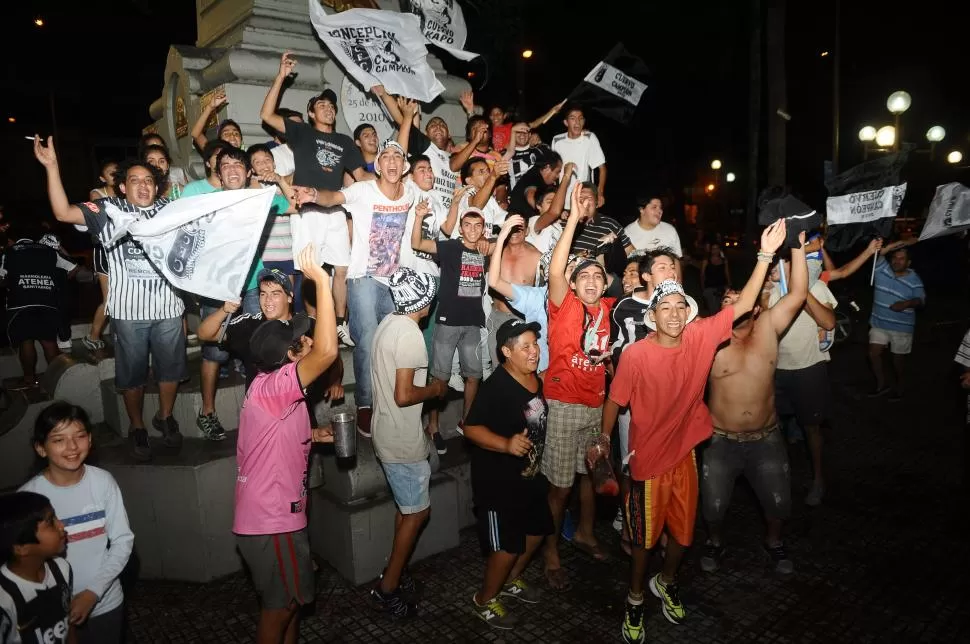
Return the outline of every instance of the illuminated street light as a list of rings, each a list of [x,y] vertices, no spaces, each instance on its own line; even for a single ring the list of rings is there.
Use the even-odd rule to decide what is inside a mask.
[[[721,169],[722,165],[721,161],[718,159],[714,159],[711,163],[710,167],[714,170],[718,170]]]
[[[829,51],[822,51],[820,55],[821,57],[825,57],[829,56]]]
[[[713,192],[715,189],[715,184],[711,183],[710,185],[709,183],[706,187],[707,192]]]
[[[42,27],[46,24],[42,18],[38,17],[32,22],[38,27]]]
[[[12,116],[11,116],[7,119],[9,123],[14,123],[16,122],[16,118]]]
[[[875,141],[878,146],[885,148],[894,147],[896,142],[896,129],[892,126],[884,126],[877,131]]]
[[[896,91],[889,96],[886,104],[888,109],[892,114],[897,115],[901,114],[908,110],[911,105],[911,97],[906,91]]]
[[[531,58],[533,55],[533,50],[529,49],[524,49],[521,54],[522,58],[527,59]]]
[[[960,163],[963,159],[962,153],[958,150],[953,150],[948,154],[946,158],[947,162],[951,164],[955,164]]]
[[[726,175],[726,181],[729,183],[733,183],[736,179],[736,174],[732,172],[728,172]]]
[[[870,142],[876,140],[877,131],[875,127],[869,126],[865,126],[859,131],[858,136],[859,140],[863,142]]]
[[[945,138],[946,132],[944,128],[937,125],[938,126],[933,126],[927,131],[926,136],[927,140],[932,143],[937,143],[941,141]]]

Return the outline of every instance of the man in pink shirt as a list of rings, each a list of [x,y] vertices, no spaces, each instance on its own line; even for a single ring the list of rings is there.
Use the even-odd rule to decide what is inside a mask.
[[[318,265],[311,245],[302,251],[299,258],[304,276],[315,284],[318,317],[312,338],[307,336],[311,320],[301,313],[290,320],[267,320],[255,330],[250,342],[251,354],[258,373],[249,388],[240,414],[233,531],[237,536],[237,546],[249,568],[261,600],[261,609],[256,638],[257,644],[297,643],[297,616],[300,605],[311,602],[314,594],[312,565],[306,526],[306,475],[311,441],[332,441],[331,430],[312,430],[304,396],[307,387],[327,370],[337,357],[336,324],[328,277]]]

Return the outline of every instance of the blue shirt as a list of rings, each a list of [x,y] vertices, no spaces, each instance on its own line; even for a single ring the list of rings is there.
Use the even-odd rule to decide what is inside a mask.
[[[925,302],[924,286],[918,275],[910,269],[903,276],[897,276],[884,258],[880,258],[877,263],[874,279],[874,293],[873,308],[870,320],[871,327],[885,330],[912,333],[914,329],[916,316],[915,310],[910,308],[897,312],[890,308],[895,302],[917,299]]]
[[[512,284],[513,296],[508,302],[516,309],[521,312],[527,322],[537,322],[540,327],[540,335],[538,342],[540,353],[538,367],[538,372],[543,372],[547,370],[549,363],[549,353],[547,341],[547,313],[548,287],[534,287]]]

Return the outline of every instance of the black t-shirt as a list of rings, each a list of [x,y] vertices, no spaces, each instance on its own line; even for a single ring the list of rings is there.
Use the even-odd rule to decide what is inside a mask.
[[[49,246],[35,242],[29,239],[21,239],[6,251],[3,256],[2,269],[6,273],[5,278],[7,294],[7,311],[30,307],[59,308],[58,294],[66,287],[66,265],[71,264],[61,258],[57,252]]]
[[[358,148],[349,136],[334,132],[327,133],[318,131],[308,124],[291,121],[287,119],[285,123],[285,133],[286,139],[294,154],[295,170],[293,178],[294,185],[337,191],[343,187],[343,176],[345,171],[351,172],[366,165]]]
[[[475,326],[484,327],[485,321],[482,300],[486,283],[485,273],[486,265],[486,257],[477,251],[466,248],[460,239],[437,241],[437,255],[441,270],[441,283],[437,313],[437,323],[449,326]]]
[[[540,174],[539,168],[534,167],[523,175],[516,183],[510,195],[510,202],[509,213],[522,215],[527,221],[530,217],[538,215],[538,211],[530,205],[526,197],[526,191],[534,187],[537,191],[542,189],[547,185]],[[533,198],[535,201],[535,194]]]
[[[541,149],[537,147],[528,147],[524,149],[516,149],[510,160],[510,180],[514,187],[522,178],[535,164],[539,156]]]
[[[615,304],[611,311],[610,324],[611,330],[610,343],[614,368],[618,365],[622,351],[634,343],[644,338],[651,332],[644,322],[648,309],[648,302],[644,299],[646,290],[635,292],[638,297],[628,296],[621,299]]]
[[[527,429],[532,448],[524,457],[518,457],[473,446],[471,452],[471,470],[473,494],[476,505],[493,509],[523,506],[533,496],[528,493],[530,485],[546,485],[546,480],[539,470],[546,437],[546,423],[548,407],[543,395],[542,384],[537,378],[538,390],[533,394],[513,378],[503,366],[497,369],[481,385],[466,420],[466,425],[482,425],[499,436],[510,437]]]

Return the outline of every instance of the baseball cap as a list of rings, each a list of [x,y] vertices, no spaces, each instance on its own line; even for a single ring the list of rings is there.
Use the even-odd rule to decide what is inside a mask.
[[[476,216],[480,218],[484,221],[485,217],[483,211],[476,207],[471,206],[464,209],[460,217],[460,220],[464,219],[467,216]]]
[[[506,344],[510,340],[517,337],[523,333],[529,331],[535,332],[537,339],[540,334],[540,325],[536,322],[526,322],[517,319],[509,320],[502,324],[496,332],[496,346],[500,347]],[[504,362],[504,355],[498,350],[500,362]]]
[[[265,268],[257,274],[257,284],[260,284],[265,281],[272,281],[278,284],[283,288],[287,295],[292,297],[293,293],[291,284],[288,276],[278,269],[269,269]]]
[[[337,111],[339,107],[336,94],[332,89],[328,88],[323,90],[320,94],[310,98],[307,105],[307,113],[312,112],[315,103],[322,100],[329,101]]]
[[[419,273],[407,267],[400,267],[389,277],[389,286],[396,311],[402,314],[410,314],[415,313],[430,305],[438,290],[437,282],[431,274]]]
[[[604,278],[606,275],[606,270],[600,262],[591,258],[586,258],[579,262],[574,269],[570,276],[570,281],[574,282],[582,270],[590,266],[596,266],[603,272]]]
[[[404,167],[402,173],[402,175],[407,173],[410,169],[410,165],[407,159],[407,155],[403,147],[395,140],[391,139],[387,139],[381,143],[378,147],[374,165],[375,174],[380,175],[379,165],[378,163],[381,157],[386,153],[390,151],[399,153],[404,158]]]
[[[305,314],[301,313],[294,316],[289,321],[279,320],[271,320],[263,322],[254,332],[250,340],[249,346],[253,361],[258,370],[262,372],[268,372],[276,370],[286,363],[288,350],[292,347],[295,342],[308,333],[311,327],[311,321]]]

